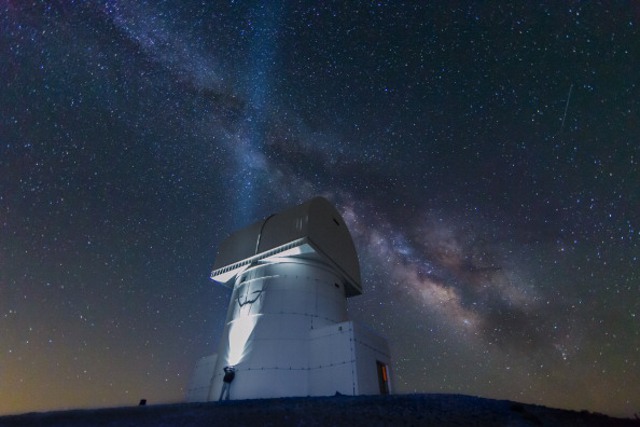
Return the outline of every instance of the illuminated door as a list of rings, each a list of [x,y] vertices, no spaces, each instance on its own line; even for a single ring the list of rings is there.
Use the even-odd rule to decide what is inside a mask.
[[[376,361],[378,375],[379,383],[380,394],[384,395],[389,394],[388,369],[387,365],[379,361]]]

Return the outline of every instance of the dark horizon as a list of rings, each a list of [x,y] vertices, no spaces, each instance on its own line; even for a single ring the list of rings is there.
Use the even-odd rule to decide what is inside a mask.
[[[632,419],[612,418],[603,414],[584,411],[571,411],[504,400],[495,400],[463,395],[425,394],[403,395],[302,397],[161,405],[80,410],[44,413],[37,413],[0,417],[0,427],[54,425],[63,424],[68,427],[89,425],[98,422],[104,426],[117,426],[133,423],[137,426],[154,425],[208,426],[212,424],[239,425],[259,425],[276,421],[281,426],[297,426],[303,424],[308,426],[347,425],[354,427],[388,426],[401,424],[420,425],[435,423],[439,426],[456,426],[466,424],[493,426],[518,423],[551,426],[579,425],[584,426],[637,426],[638,414]]]

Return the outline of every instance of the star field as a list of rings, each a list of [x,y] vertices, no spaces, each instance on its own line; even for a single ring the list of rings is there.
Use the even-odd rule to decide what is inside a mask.
[[[393,355],[392,384],[396,392],[460,393],[626,416],[640,411],[640,77],[640,10],[630,3],[582,2],[505,5],[452,2],[267,2],[139,1],[2,1],[0,14],[0,414],[68,408],[133,405],[142,397],[153,403],[182,401],[196,359],[216,351],[230,293],[207,279],[219,244],[231,231],[319,194],[330,199],[343,215],[355,239],[363,274],[364,294],[349,301],[350,316],[388,337]]]

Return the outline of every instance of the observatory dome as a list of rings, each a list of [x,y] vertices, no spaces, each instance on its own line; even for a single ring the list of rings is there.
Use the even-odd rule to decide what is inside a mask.
[[[362,294],[360,270],[357,253],[351,236],[340,214],[325,198],[315,197],[307,202],[266,218],[234,233],[225,240],[221,245],[214,264],[211,279],[233,288],[234,283],[233,279],[254,263],[285,257],[292,257],[315,260],[328,264],[340,272],[345,285],[346,297]]]

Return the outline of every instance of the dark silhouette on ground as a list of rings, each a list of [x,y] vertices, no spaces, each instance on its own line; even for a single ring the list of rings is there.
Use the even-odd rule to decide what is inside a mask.
[[[459,395],[427,394],[366,396],[341,396],[305,398],[291,398],[141,406],[133,407],[37,413],[0,417],[0,427],[31,426],[156,426],[160,425],[171,426],[323,426],[423,426],[427,425],[448,426],[640,426],[637,420],[613,418],[602,414],[555,409],[509,401],[488,399]]]

